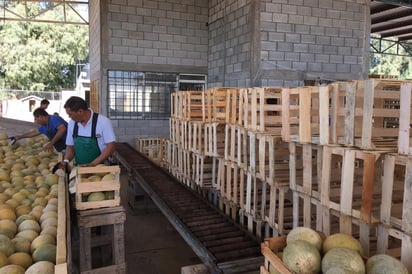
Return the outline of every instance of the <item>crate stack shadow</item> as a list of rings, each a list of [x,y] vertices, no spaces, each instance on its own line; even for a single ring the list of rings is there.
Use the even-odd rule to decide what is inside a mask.
[[[180,91],[172,94],[172,107],[169,138],[152,138],[158,143],[152,151],[142,144],[148,139],[137,139],[138,150],[153,158],[183,184],[206,197],[224,212],[259,238],[283,236],[295,226],[311,227],[326,234],[341,232],[352,235],[359,239],[367,256],[379,253],[386,253],[398,258],[412,271],[412,247],[411,243],[412,227],[412,172],[411,109],[412,83],[407,81],[370,79],[334,83],[324,86],[308,86],[293,88],[262,87],[258,88],[211,88],[205,91]],[[262,271],[268,270],[269,259],[265,255],[266,261]]]

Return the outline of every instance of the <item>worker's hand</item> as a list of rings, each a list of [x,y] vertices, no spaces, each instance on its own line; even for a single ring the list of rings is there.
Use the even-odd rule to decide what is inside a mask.
[[[9,142],[13,145],[15,142],[16,144],[17,138],[15,136],[11,136],[11,137],[6,138],[11,141]]]
[[[48,151],[53,151],[53,147],[54,148],[52,143],[50,142],[48,142],[43,145],[43,150]]]

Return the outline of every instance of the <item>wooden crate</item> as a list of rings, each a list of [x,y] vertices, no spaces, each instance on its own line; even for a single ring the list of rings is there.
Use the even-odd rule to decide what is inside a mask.
[[[382,231],[393,229],[396,229],[412,236],[412,213],[411,209],[412,197],[412,190],[411,186],[412,178],[412,158],[403,155],[395,154],[389,154],[385,156],[384,161],[382,181],[382,197],[380,211],[378,216],[376,216],[382,224]],[[384,235],[385,238],[388,235]]]
[[[329,111],[330,89],[326,86],[313,86],[311,87],[287,88],[282,89],[282,137],[284,141],[293,141],[303,143],[326,144],[328,139],[329,125]]]
[[[204,91],[184,91],[182,97],[182,105],[178,106],[182,109],[182,119],[188,121],[202,121],[203,119],[203,115],[204,110],[203,105],[204,96],[203,95]]]
[[[77,212],[77,221],[79,229],[80,255],[80,273],[88,273],[92,274],[103,273],[126,273],[126,267],[124,243],[124,223],[126,218],[126,214],[122,206],[115,207],[107,208],[85,210]],[[92,263],[93,254],[96,248],[101,248],[103,256],[99,265],[95,266]],[[100,233],[94,233],[92,232],[98,228]],[[92,243],[97,244],[97,247],[92,247]]]
[[[264,264],[260,269],[260,274],[270,274],[270,268],[272,268],[281,274],[293,274],[284,264],[281,259],[277,256],[273,250],[280,252],[286,247],[286,236],[267,238],[261,243],[261,252],[265,259]]]
[[[243,208],[245,203],[246,197],[246,174],[244,170],[238,166],[235,162],[229,161],[224,161],[224,163],[222,166],[222,171],[220,187],[220,196],[222,200],[229,202],[235,206],[233,207]]]
[[[261,87],[259,88],[254,88],[242,89],[240,93],[240,106],[241,112],[240,114],[239,125],[244,127],[245,129],[263,133],[268,133],[274,135],[280,136],[282,128],[282,89],[274,87]]]
[[[341,233],[351,234],[353,219],[360,220],[368,224],[376,223],[377,219],[374,216],[379,209],[381,194],[380,180],[382,169],[382,160],[384,153],[376,151],[366,151],[357,149],[340,147],[324,146],[322,160],[322,173],[320,183],[320,202],[323,208],[322,218],[323,226],[322,231],[326,234],[330,234],[330,209],[338,212]]]
[[[205,123],[204,126],[204,131],[205,135],[204,140],[205,140],[204,145],[205,150],[204,153],[207,156],[220,157],[224,157],[225,147],[225,124],[219,123]]]
[[[288,231],[292,228],[292,222],[294,217],[292,214],[293,207],[292,200],[292,193],[290,190],[288,185],[273,185],[267,184],[265,187],[269,190],[263,201],[264,205],[262,207],[262,211],[260,214],[265,223],[265,237],[273,236],[286,235]]]
[[[290,188],[293,192],[293,226],[303,226],[315,228],[320,231],[322,227],[321,219],[322,215],[319,213],[320,207],[320,183],[322,171],[322,158],[323,146],[312,144],[302,144],[294,142],[290,142],[289,145],[290,154],[289,169],[290,175],[289,184]]]
[[[136,149],[148,158],[159,165],[160,166],[164,167],[165,166],[166,158],[166,142],[167,138],[165,137],[140,137],[136,138]]]
[[[192,152],[197,154],[204,155],[204,145],[205,141],[204,124],[203,122],[193,121],[189,121],[188,124],[188,142],[187,149]]]
[[[387,254],[399,259],[408,269],[409,273],[412,273],[412,244],[411,246],[412,239],[410,234],[401,230],[388,226],[384,224],[379,224],[378,230],[377,245],[377,254]]]
[[[183,119],[183,109],[182,107],[184,103],[184,96],[185,92],[183,91],[178,91],[171,94],[171,118],[178,119]]]
[[[347,146],[353,146],[365,149],[375,149],[396,151],[399,132],[399,123],[400,111],[399,106],[401,81],[369,79],[371,80],[365,80],[342,82],[338,82],[330,85],[332,89],[332,101],[330,112],[331,126],[329,137],[329,144],[341,144]]]
[[[232,111],[234,111],[232,108],[232,103],[236,105],[236,101],[237,92],[238,88],[230,88],[232,87],[222,88],[215,87],[206,90],[203,94],[204,96],[203,103],[204,101],[204,111],[203,122],[208,123],[225,123],[237,117],[234,118]]]
[[[220,160],[219,158],[207,156],[200,154],[193,153],[193,181],[201,188],[208,188],[216,186],[220,177]]]
[[[226,124],[225,127],[225,140],[224,145],[225,143],[224,157],[225,161],[230,161],[235,162],[237,161],[237,157],[238,147],[240,145],[238,141],[238,134],[239,126],[230,124]]]
[[[75,180],[75,205],[78,210],[94,209],[106,207],[114,207],[120,205],[120,183],[119,179],[120,173],[120,166],[97,166],[95,167],[78,167],[73,169],[70,175],[70,180]],[[100,201],[95,201],[87,202],[87,196],[89,193],[100,192],[104,192],[109,191],[113,191],[114,194],[112,199]],[[109,173],[114,175],[114,180],[106,181],[84,182],[85,179],[93,175],[99,174],[99,176],[102,176]]]
[[[412,82],[405,82],[401,84],[400,95],[400,108],[399,125],[398,154],[412,155],[412,130],[410,129],[412,122],[411,115],[412,115],[411,111],[412,93]]]
[[[252,159],[258,159],[256,169],[256,176],[260,179],[272,185],[288,185],[289,181],[289,154],[288,143],[282,141],[281,136],[276,136],[259,133],[250,137],[251,147],[255,142],[255,151],[252,147],[250,152],[251,164],[255,165]],[[256,138],[256,142],[252,140],[254,136]]]

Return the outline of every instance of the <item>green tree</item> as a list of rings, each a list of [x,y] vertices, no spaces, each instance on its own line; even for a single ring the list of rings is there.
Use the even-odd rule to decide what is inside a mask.
[[[385,54],[382,54],[374,52],[370,52],[370,74],[375,75],[391,75],[396,76],[400,79],[412,79],[412,56],[401,56],[397,55],[398,50],[401,54],[407,55],[407,52],[412,52],[409,42],[404,44],[405,49],[401,48],[397,48],[397,45],[389,40],[371,40],[373,46],[377,49],[379,48],[379,42],[381,42],[381,49],[385,49]]]
[[[88,26],[74,24],[52,23],[46,23],[22,21],[2,21],[0,24],[0,66],[0,80],[3,76],[3,84],[8,87],[13,89],[36,90],[40,91],[45,90],[58,91],[64,88],[73,88],[75,85],[76,64],[87,62],[88,52]],[[43,7],[38,3],[27,3],[28,11],[38,15]],[[46,14],[48,20],[61,20],[62,13],[58,11],[51,11]],[[13,8],[18,12],[26,6],[23,4],[15,4]]]

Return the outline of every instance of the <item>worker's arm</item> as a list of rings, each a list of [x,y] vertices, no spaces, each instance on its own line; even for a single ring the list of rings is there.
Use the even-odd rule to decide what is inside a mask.
[[[106,144],[106,147],[104,151],[102,151],[102,153],[90,163],[83,166],[85,166],[92,167],[102,163],[109,157],[114,153],[115,149],[115,142],[111,142]]]
[[[27,138],[35,137],[41,134],[41,133],[38,129],[34,129],[26,133],[20,135],[16,135],[15,138],[18,140],[22,139]]]
[[[43,146],[44,150],[53,150],[53,145],[57,142],[63,137],[67,130],[66,126],[63,124],[62,124],[57,127],[57,131],[54,137],[48,142]]]

